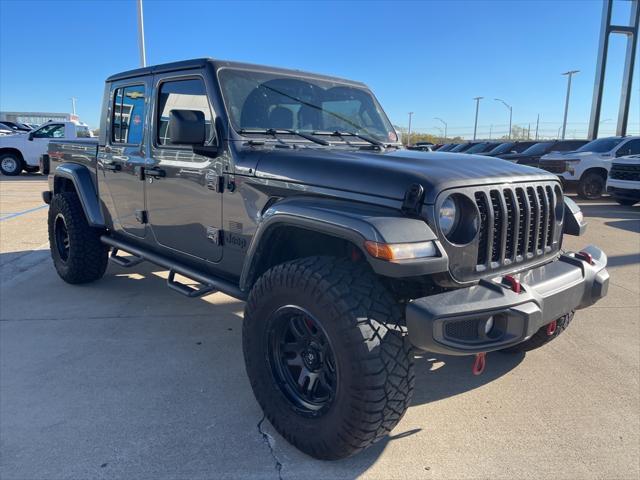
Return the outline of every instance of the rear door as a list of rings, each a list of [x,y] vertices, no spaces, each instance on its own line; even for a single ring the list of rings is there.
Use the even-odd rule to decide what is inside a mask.
[[[220,158],[213,159],[194,154],[191,147],[172,145],[168,133],[168,122],[171,109],[203,111],[207,128],[207,145],[218,145],[214,126],[215,114],[208,95],[205,80],[199,70],[158,75],[154,77],[155,95],[151,149],[153,165],[145,170],[146,182],[146,196],[150,225],[156,241],[162,246],[193,257],[216,263],[222,258],[222,195],[220,184],[223,172],[223,164]]]
[[[99,182],[105,193],[101,195],[115,230],[142,238],[146,236],[146,226],[147,216],[144,205],[144,183],[141,179],[140,170],[145,164],[147,155],[145,119],[149,109],[148,93],[150,89],[151,76],[138,79],[133,79],[112,83],[109,100],[106,143],[98,147],[98,172]]]

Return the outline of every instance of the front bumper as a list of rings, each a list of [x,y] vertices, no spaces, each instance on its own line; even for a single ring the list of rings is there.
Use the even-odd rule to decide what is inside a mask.
[[[558,260],[515,276],[521,284],[521,292],[517,293],[499,277],[483,280],[477,285],[414,300],[406,308],[406,318],[409,340],[417,348],[438,353],[454,355],[466,355],[496,350],[515,345],[528,339],[541,327],[571,311],[592,305],[607,294],[609,275],[606,269],[607,257],[600,249],[593,245],[582,250],[591,256],[592,264],[571,253],[561,255]],[[493,317],[493,328],[485,334],[486,321]]]

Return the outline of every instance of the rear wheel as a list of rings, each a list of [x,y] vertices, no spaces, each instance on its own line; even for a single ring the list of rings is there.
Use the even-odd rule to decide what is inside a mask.
[[[581,198],[586,199],[593,200],[601,198],[605,190],[606,180],[602,175],[596,172],[586,172],[580,180],[578,187],[578,193]]]
[[[22,160],[14,153],[8,153],[0,156],[0,171],[3,175],[8,176],[15,176],[20,174],[22,170],[23,166]]]
[[[551,323],[542,327],[530,338],[526,341],[511,347],[501,350],[502,352],[511,353],[527,352],[541,347],[558,337],[570,324],[574,316],[574,312],[573,311],[568,314],[563,316]]]
[[[275,266],[260,278],[252,290],[246,305],[243,326],[243,347],[247,371],[254,393],[266,416],[280,434],[303,452],[320,459],[339,459],[355,454],[387,435],[401,419],[411,400],[414,382],[412,349],[405,335],[402,310],[374,275],[365,267],[349,261],[326,257],[310,257]]]
[[[108,258],[108,248],[100,240],[101,230],[89,226],[78,197],[75,192],[62,192],[54,195],[49,208],[48,221],[49,239],[52,259],[57,272],[62,279],[71,284],[87,283],[101,278],[106,270]]]

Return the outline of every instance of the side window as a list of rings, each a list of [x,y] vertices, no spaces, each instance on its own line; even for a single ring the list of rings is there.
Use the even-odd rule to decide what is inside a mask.
[[[43,127],[33,132],[33,138],[64,138],[64,124],[51,124]]]
[[[145,91],[143,85],[137,85],[119,88],[115,90],[114,95],[111,126],[111,139],[113,143],[132,144],[137,145],[142,143],[144,122]]]
[[[168,134],[168,128],[169,118],[171,110],[194,110],[203,112],[205,119],[206,137],[209,141],[213,135],[212,120],[212,113],[209,104],[204,83],[202,79],[188,79],[163,82],[160,86],[157,107],[157,123],[156,132],[158,145],[170,146],[171,144]]]
[[[616,157],[631,155],[636,155],[640,154],[640,139],[634,139],[636,140],[631,140],[622,145],[616,152]]]

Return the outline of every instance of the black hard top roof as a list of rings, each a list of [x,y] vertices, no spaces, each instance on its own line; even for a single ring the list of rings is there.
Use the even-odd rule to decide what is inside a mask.
[[[107,78],[106,82],[110,82],[153,74],[197,68],[202,68],[209,64],[216,70],[225,67],[254,70],[268,72],[287,74],[297,76],[302,75],[332,81],[337,81],[365,87],[365,83],[342,78],[312,73],[291,69],[286,69],[239,62],[226,61],[209,58],[200,58],[139,68],[115,74]]]

